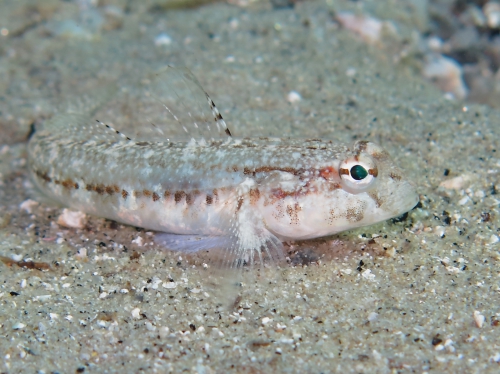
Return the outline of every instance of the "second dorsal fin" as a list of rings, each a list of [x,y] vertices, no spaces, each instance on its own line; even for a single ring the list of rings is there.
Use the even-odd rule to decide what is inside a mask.
[[[168,66],[152,76],[150,82],[144,89],[144,96],[140,98],[142,108],[144,112],[144,123],[141,124],[141,128],[136,134],[132,134],[135,139],[152,141],[177,139],[181,138],[190,139],[206,139],[231,137],[231,133],[215,104],[189,69]]]

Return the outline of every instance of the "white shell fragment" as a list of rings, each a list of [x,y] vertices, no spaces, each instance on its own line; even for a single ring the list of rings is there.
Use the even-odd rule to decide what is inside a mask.
[[[161,33],[155,38],[154,43],[157,46],[166,46],[172,44],[172,39],[169,35],[165,33]]]
[[[430,58],[425,65],[422,72],[425,77],[433,82],[441,91],[452,94],[454,98],[462,100],[467,96],[468,90],[463,80],[463,71],[461,66],[453,59],[441,55],[437,55]]]
[[[34,208],[36,208],[39,204],[39,203],[33,200],[29,199],[21,203],[19,207],[20,209],[25,211],[30,214],[32,213]]]
[[[485,320],[485,316],[480,313],[480,312],[476,310],[473,315],[474,320],[476,327],[481,328],[483,327]]]
[[[290,91],[287,96],[287,101],[290,103],[295,103],[301,101],[302,99],[301,95],[296,91]]]
[[[65,208],[60,216],[58,217],[57,222],[61,226],[69,228],[76,228],[80,229],[84,228],[87,220],[86,214],[82,212],[78,211],[73,211]]]
[[[12,327],[15,330],[23,329],[26,325],[20,322],[15,323]]]
[[[468,175],[461,175],[456,177],[448,179],[442,182],[441,182],[439,186],[447,189],[458,190],[464,189],[468,184],[472,178]]]
[[[367,43],[374,44],[380,41],[385,31],[396,35],[396,30],[394,26],[391,22],[383,21],[367,15],[359,15],[349,12],[339,12],[336,17],[336,18],[343,27],[351,31],[359,36]]]

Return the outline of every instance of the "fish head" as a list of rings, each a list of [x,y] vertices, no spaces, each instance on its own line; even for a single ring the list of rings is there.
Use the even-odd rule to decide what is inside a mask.
[[[306,178],[300,175],[294,176],[296,185],[295,189],[290,189],[279,198],[273,200],[272,204],[263,207],[263,217],[269,230],[283,240],[290,239],[302,240],[331,235],[347,230],[370,225],[401,215],[414,207],[420,201],[415,187],[393,161],[387,151],[372,142],[358,141],[351,151],[341,153],[337,159],[326,161],[315,167],[313,172]],[[294,181],[287,181],[287,185],[291,185]]]

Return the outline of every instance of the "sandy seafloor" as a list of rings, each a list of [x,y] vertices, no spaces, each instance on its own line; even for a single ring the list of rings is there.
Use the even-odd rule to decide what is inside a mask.
[[[500,111],[450,100],[419,75],[418,57],[407,53],[414,33],[425,29],[427,18],[412,7],[417,1],[356,2],[341,1],[296,3],[295,8],[273,9],[264,2],[247,7],[217,3],[194,9],[149,11],[156,2],[101,1],[116,8],[91,8],[86,2],[32,1],[7,1],[0,3],[0,29],[9,30],[0,40],[0,255],[6,258],[0,268],[0,373],[140,372],[347,373],[399,372],[474,373],[500,371],[499,223]],[[55,222],[62,210],[42,204],[21,204],[30,198],[26,161],[26,139],[31,123],[41,124],[83,92],[94,92],[103,82],[145,76],[168,63],[184,64],[191,69],[210,93],[235,135],[270,135],[333,139],[351,144],[355,139],[373,140],[385,147],[418,187],[421,204],[404,219],[390,221],[321,240],[287,246],[291,262],[282,268],[264,268],[236,285],[215,283],[212,268],[202,266],[203,258],[186,258],[151,244],[151,233],[91,216],[84,229],[63,228]],[[369,46],[333,22],[333,10],[356,9],[396,22],[400,36]],[[292,104],[286,100],[289,91],[297,91],[303,99]],[[155,45],[155,38],[164,32],[171,39],[162,45]],[[37,262],[25,268],[5,260]],[[447,179],[449,188],[439,187]]]

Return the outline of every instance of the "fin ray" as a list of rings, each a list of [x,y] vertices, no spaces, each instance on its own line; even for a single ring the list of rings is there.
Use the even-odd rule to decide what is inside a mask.
[[[232,243],[230,237],[220,236],[185,235],[165,233],[156,233],[154,241],[158,244],[165,247],[170,250],[174,251],[178,251],[186,253],[193,253],[206,250],[226,248]]]
[[[141,121],[141,125],[133,135],[134,139],[145,141],[156,141],[160,139],[165,141],[198,139],[227,138],[231,133],[217,108],[192,72],[188,68],[167,66],[151,78],[151,83],[146,86],[143,95],[139,98],[144,115]]]

